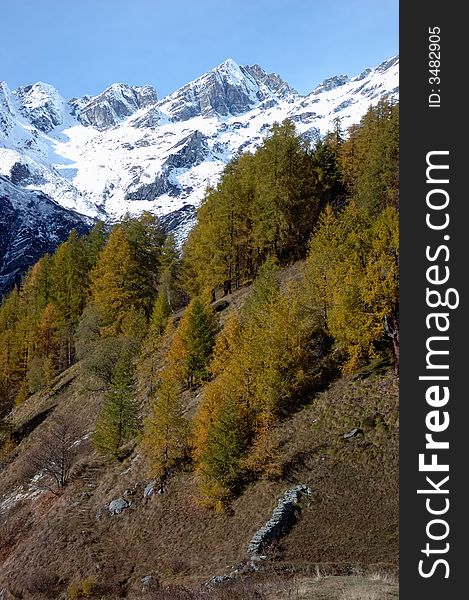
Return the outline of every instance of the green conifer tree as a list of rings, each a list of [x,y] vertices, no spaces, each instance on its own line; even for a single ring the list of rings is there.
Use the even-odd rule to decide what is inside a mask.
[[[186,311],[187,317],[186,341],[187,349],[187,373],[189,385],[197,384],[207,379],[209,375],[208,365],[212,355],[215,343],[216,327],[216,321],[210,306],[202,301],[199,297],[195,297],[191,302]]]
[[[196,470],[203,499],[203,503],[213,507],[217,510],[222,509],[224,504],[230,499],[240,484],[244,472],[242,459],[248,446],[248,442],[246,434],[246,424],[242,418],[242,412],[236,398],[230,394],[230,389],[224,386],[225,378],[221,377],[218,381],[211,384],[210,394],[217,393],[217,407],[210,420],[205,422],[198,421],[199,434],[204,436],[204,443],[197,448],[197,465]]]
[[[118,457],[122,446],[134,438],[139,430],[139,424],[137,406],[134,394],[134,381],[126,359],[121,357],[116,363],[113,375],[111,387],[107,395],[105,403],[97,421],[94,439],[94,443],[98,451]]]

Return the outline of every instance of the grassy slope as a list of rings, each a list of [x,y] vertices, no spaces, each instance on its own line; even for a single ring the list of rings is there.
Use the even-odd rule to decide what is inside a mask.
[[[88,441],[81,443],[80,457],[72,481],[60,497],[47,492],[34,499],[24,499],[7,510],[0,510],[0,588],[6,584],[11,591],[35,587],[34,574],[56,574],[64,579],[61,589],[89,575],[115,588],[110,597],[116,597],[118,589],[132,591],[144,575],[153,574],[164,584],[196,585],[246,559],[246,547],[252,535],[269,517],[278,497],[293,483],[305,483],[314,489],[313,499],[303,509],[298,523],[287,537],[270,552],[264,568],[269,572],[313,573],[317,564],[330,573],[349,574],[360,568],[395,568],[397,564],[398,540],[398,498],[397,379],[389,373],[360,381],[349,377],[338,380],[326,392],[307,399],[304,408],[279,425],[275,434],[279,449],[279,462],[283,475],[275,481],[261,480],[250,485],[225,514],[215,515],[198,506],[196,485],[191,471],[177,474],[171,481],[166,494],[143,500],[143,489],[148,480],[144,462],[137,451],[122,464],[110,463],[96,455]],[[28,423],[55,405],[54,413],[73,416],[84,433],[90,432],[104,393],[91,390],[77,365],[59,378],[54,392],[36,394],[14,412],[12,421],[25,437],[0,473],[0,504],[21,483],[24,455],[49,425],[50,415],[28,435]],[[105,506],[126,491],[133,506],[118,516],[110,517]],[[366,437],[345,441],[342,436],[351,426],[363,426]],[[229,310],[238,308],[247,293],[245,289],[234,294]],[[199,391],[186,399],[194,408]],[[340,585],[329,598],[341,597]],[[102,517],[97,520],[96,515],[101,508]]]

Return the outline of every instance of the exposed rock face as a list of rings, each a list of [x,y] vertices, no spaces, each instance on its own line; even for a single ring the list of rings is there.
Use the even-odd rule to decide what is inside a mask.
[[[127,200],[133,201],[150,200],[154,200],[160,196],[166,194],[170,196],[176,196],[180,193],[181,189],[170,180],[170,175],[167,171],[163,171],[161,174],[156,176],[153,182],[139,186],[136,190],[127,192],[125,198]]]
[[[335,77],[328,78],[321,83],[313,92],[313,94],[317,95],[321,93],[330,91],[347,83],[351,79],[346,75],[333,76]]]
[[[23,163],[17,162],[11,167],[9,179],[13,184],[22,186],[38,184],[44,183],[44,179],[37,173],[32,173],[27,165]]]
[[[147,85],[142,86],[133,86],[133,90],[136,96],[137,104],[139,108],[144,108],[151,105],[155,104],[158,100],[156,91],[153,86]]]
[[[160,221],[164,229],[167,233],[178,232],[188,232],[194,224],[196,219],[196,209],[193,205],[187,204],[179,209],[171,212],[161,217]]]
[[[54,87],[45,83],[39,82],[32,85],[17,89],[17,94],[22,103],[22,112],[38,130],[46,133],[50,131],[55,127],[63,123],[65,113],[64,108],[65,102]]]
[[[131,502],[126,500],[123,498],[118,498],[118,499],[111,501],[108,507],[109,512],[113,516],[121,514],[125,509],[130,508],[131,504]]]
[[[78,115],[85,106],[90,103],[93,97],[89,95],[85,95],[85,96],[77,98],[73,98],[68,101],[68,105],[69,105],[71,109],[71,113],[74,115]]]
[[[298,93],[295,89],[288,85],[278,74],[274,73],[269,74],[264,71],[259,65],[255,64],[256,65],[242,67],[242,70],[248,73],[260,84],[264,84],[268,90],[275,94],[278,98],[285,99]]]
[[[383,73],[390,69],[392,67],[398,64],[399,60],[399,56],[395,56],[381,63],[376,69],[377,72]],[[370,73],[370,69],[368,69],[364,72],[369,73]]]
[[[285,96],[295,92],[277,74],[268,75],[257,65],[250,67],[241,67],[229,59],[208,73],[184,86],[169,96],[159,104],[161,110],[176,120],[186,120],[198,115],[209,116],[213,115],[224,116],[230,116],[242,114],[250,109],[261,101],[269,97],[285,98]]]
[[[108,129],[134,113],[139,109],[157,103],[157,96],[153,86],[132,87],[125,84],[114,84],[97,96],[92,98],[85,104],[78,99],[73,99],[73,105],[78,113],[78,120],[85,125],[90,125],[102,130]]]
[[[23,273],[47,252],[52,253],[58,245],[67,238],[71,230],[75,228],[80,233],[86,233],[89,229],[89,224],[81,215],[65,209],[56,203],[44,194],[19,187],[0,175],[0,297],[11,289],[14,284],[19,281]],[[18,167],[18,175],[27,176],[26,172]]]
[[[136,115],[129,123],[132,127],[138,129],[142,129],[146,128],[155,129],[159,127],[162,124],[168,121],[167,117],[166,117],[156,105],[154,105],[147,110],[142,112],[143,114]]]
[[[302,495],[312,493],[311,489],[305,485],[299,484],[287,490],[279,500],[268,522],[260,529],[256,533],[249,543],[248,548],[248,555],[252,558],[259,556],[265,548],[288,533],[295,522],[295,512]]]
[[[5,82],[0,81],[0,134],[7,135],[13,126],[14,122],[15,113],[13,105],[13,100],[11,92]]]
[[[170,154],[167,159],[163,162],[161,172],[154,179],[151,183],[140,185],[135,189],[128,190],[126,194],[126,200],[134,201],[147,200],[152,201],[165,194],[176,197],[182,194],[183,192],[190,193],[190,189],[185,189],[180,185],[176,183],[172,174],[172,169],[190,169],[202,163],[210,152],[205,137],[200,131],[196,131],[179,141],[171,150]],[[136,172],[135,179],[139,180],[140,172]]]
[[[200,131],[196,131],[191,134],[179,142],[173,147],[170,155],[163,164],[165,168],[189,168],[201,164],[207,156],[209,151],[206,138]]]
[[[366,78],[370,73],[372,69],[368,68],[364,70],[364,71],[354,78],[355,81],[359,81]]]

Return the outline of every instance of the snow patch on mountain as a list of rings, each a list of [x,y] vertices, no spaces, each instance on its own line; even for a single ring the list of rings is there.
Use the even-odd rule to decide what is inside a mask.
[[[32,85],[18,88],[16,94],[20,100],[23,114],[37,129],[45,133],[49,132],[55,127],[63,123],[65,114],[65,102],[58,92],[52,85],[43,82],[39,82]]]
[[[183,211],[186,224],[190,220],[187,206],[196,207],[203,198],[207,187],[216,185],[226,163],[240,151],[253,151],[262,141],[272,124],[288,118],[294,122],[299,134],[312,141],[332,129],[335,119],[339,118],[344,130],[358,122],[369,107],[385,95],[397,100],[399,59],[393,58],[352,78],[344,75],[328,78],[307,96],[301,96],[277,75],[265,72],[259,65],[241,66],[230,59],[161,100],[151,86],[132,87],[125,84],[114,84],[98,95],[65,101],[51,85],[39,83],[11,92],[5,83],[0,83],[0,173],[13,183],[26,189],[39,191],[55,199],[61,206],[91,216],[114,220],[129,212],[135,215],[146,209],[162,216]]]

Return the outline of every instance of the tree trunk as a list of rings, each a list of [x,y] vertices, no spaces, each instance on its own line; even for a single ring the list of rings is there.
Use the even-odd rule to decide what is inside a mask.
[[[399,376],[400,360],[399,331],[399,316],[395,313],[390,316],[385,316],[385,330],[391,341],[392,345],[393,356],[394,362],[394,373]]]
[[[229,279],[224,282],[224,296],[226,296],[232,292],[232,284],[231,279]]]

